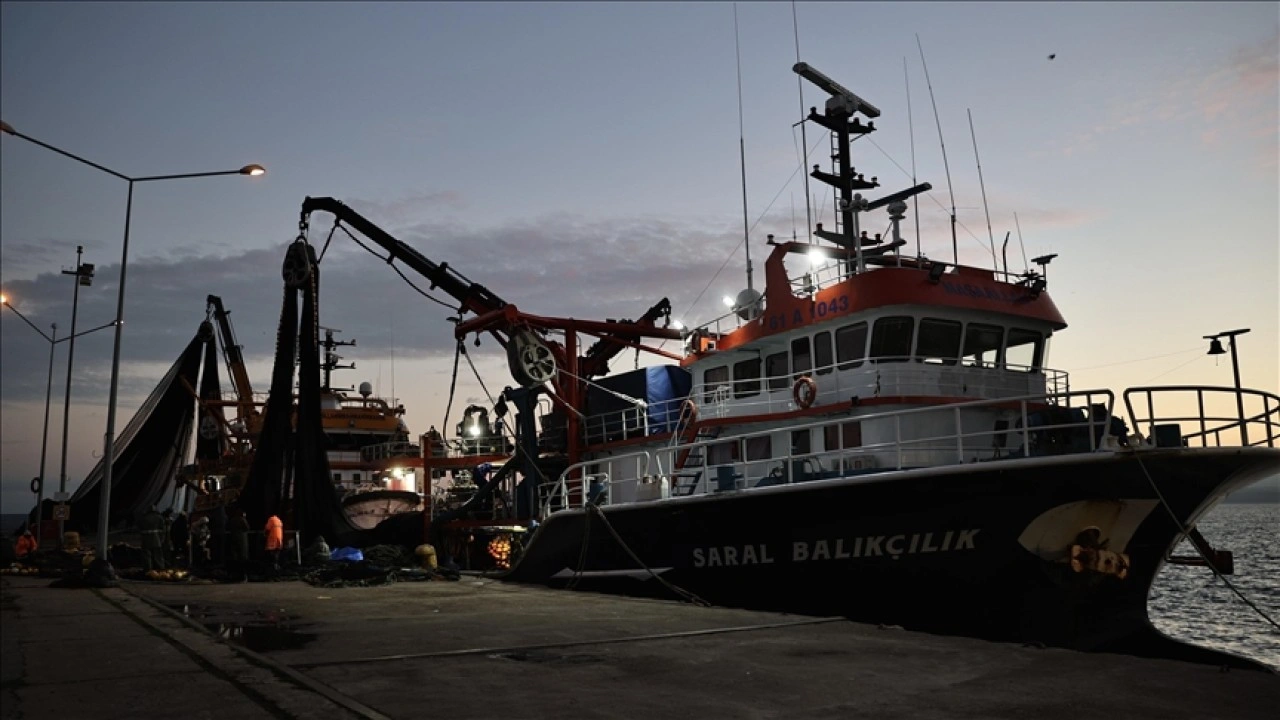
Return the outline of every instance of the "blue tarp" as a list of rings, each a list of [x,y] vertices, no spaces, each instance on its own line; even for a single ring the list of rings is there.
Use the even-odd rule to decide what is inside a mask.
[[[333,550],[330,555],[331,560],[338,561],[360,562],[364,559],[362,551],[359,549],[351,547],[342,547]]]
[[[645,369],[646,375],[646,396],[645,400],[648,404],[648,420],[650,433],[672,432],[679,417],[680,401],[689,395],[692,385],[692,379],[690,373],[682,368],[674,366],[653,366]]]

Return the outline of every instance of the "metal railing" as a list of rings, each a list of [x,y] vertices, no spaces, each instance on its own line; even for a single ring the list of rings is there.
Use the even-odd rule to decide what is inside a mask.
[[[889,396],[966,397],[982,400],[1041,395],[1061,396],[1070,392],[1069,374],[1065,371],[1012,364],[965,364],[959,360],[945,365],[914,356],[893,356],[832,363],[801,372],[711,384],[696,383],[687,397],[696,403],[699,419],[785,412],[798,409],[793,397],[794,384],[801,374],[812,378],[817,385],[816,404]],[[588,444],[622,440],[673,431],[677,427],[685,397],[588,416],[584,419],[584,438]],[[948,377],[944,378],[937,370],[945,367]]]
[[[1093,452],[1104,446],[1109,435],[1118,443],[1113,422],[1114,394],[1108,390],[1088,390],[1048,395],[1040,394],[844,416],[731,436],[706,439],[578,463],[565,470],[543,495],[543,515],[565,508],[584,506],[589,499],[592,480],[601,487],[601,504],[627,496],[626,490],[655,480],[666,481],[671,495],[698,495],[721,491],[834,478],[872,471],[931,467],[1023,457]],[[763,457],[752,457],[752,447],[771,443],[779,432],[823,430],[834,427],[835,446],[812,452],[765,453]],[[847,446],[841,426],[857,422],[863,435],[872,428],[889,439]],[[713,461],[714,449],[732,448],[729,454],[738,459],[727,462]]]
[[[1144,429],[1159,445],[1172,439],[1174,430],[1179,444],[1188,447],[1199,447],[1231,445],[1276,447],[1280,442],[1280,396],[1266,391],[1212,386],[1132,387],[1124,392],[1124,403],[1136,430]],[[1184,432],[1182,423],[1189,423],[1192,431]]]

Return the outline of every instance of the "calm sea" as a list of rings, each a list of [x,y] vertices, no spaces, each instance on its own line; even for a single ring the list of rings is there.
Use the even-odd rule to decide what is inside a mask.
[[[1167,565],[1154,584],[1149,599],[1150,616],[1157,627],[1168,635],[1196,644],[1221,649],[1262,661],[1280,671],[1280,631],[1272,627],[1206,568]],[[1280,622],[1280,503],[1221,504],[1198,524],[1202,533],[1214,547],[1233,550],[1236,573],[1228,578],[1244,595],[1272,618]],[[0,530],[7,535],[20,525],[25,515],[0,515]],[[1194,556],[1197,552],[1185,542],[1176,554]]]

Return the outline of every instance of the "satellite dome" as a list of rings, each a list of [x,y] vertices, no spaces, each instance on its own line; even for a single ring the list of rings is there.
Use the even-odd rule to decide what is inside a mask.
[[[752,320],[759,316],[762,310],[761,306],[762,294],[754,289],[745,289],[737,295],[734,305],[735,311],[739,318],[743,320]]]
[[[367,381],[360,383],[359,392],[361,396],[367,399],[371,394],[373,389],[371,383]]]

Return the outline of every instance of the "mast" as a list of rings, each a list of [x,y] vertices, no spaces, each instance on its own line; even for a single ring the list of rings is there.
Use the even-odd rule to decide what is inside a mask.
[[[735,41],[735,52],[737,68],[737,77],[740,135],[740,165],[741,169],[744,231],[744,248],[746,256],[747,291],[753,291],[753,275],[750,254],[749,227],[745,162],[745,150],[741,69],[737,9],[736,1],[733,5],[734,15]]]
[[[953,245],[953,263],[958,265],[958,247],[956,231],[957,218],[954,197],[945,147],[935,100],[923,52],[922,45],[917,34],[916,38],[920,53],[935,119],[941,147],[951,204],[950,222]]]

